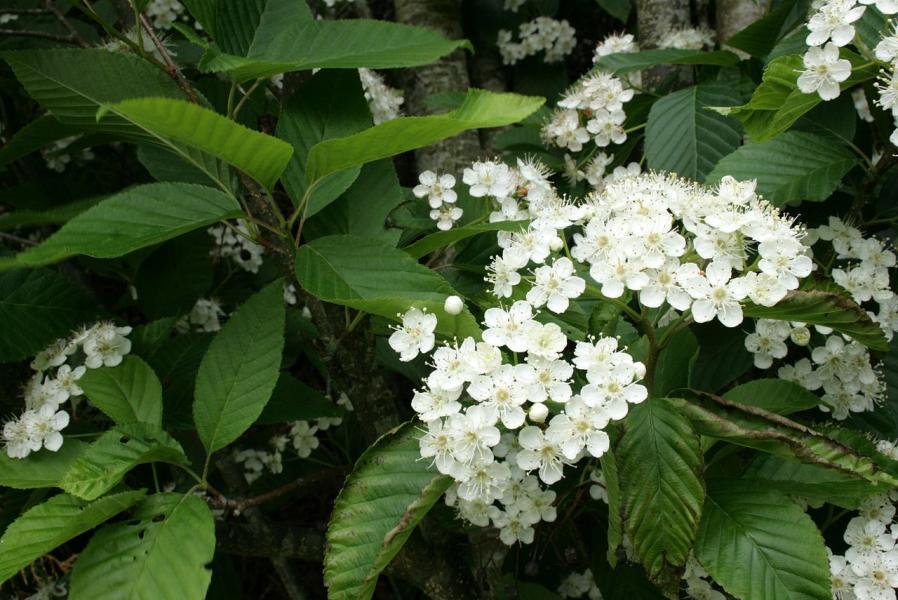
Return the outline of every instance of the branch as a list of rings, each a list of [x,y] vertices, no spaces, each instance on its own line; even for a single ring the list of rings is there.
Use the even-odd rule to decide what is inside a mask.
[[[347,467],[336,467],[322,470],[305,477],[299,478],[277,488],[256,496],[243,498],[229,499],[222,493],[210,485],[207,490],[212,494],[208,503],[213,507],[227,510],[239,514],[250,508],[258,506],[304,488],[309,488],[314,484],[334,479],[340,482],[347,471]],[[320,494],[322,489],[318,487],[314,490]]]
[[[140,14],[139,17],[140,24],[148,35],[161,56],[167,72],[187,96],[192,103],[199,104],[198,98],[192,87],[183,76],[164,45],[155,33],[152,26],[144,14]]]
[[[60,24],[69,31],[69,36],[80,45],[86,48],[91,46],[77,31],[60,11],[56,8],[54,0],[45,0],[45,9],[49,14],[53,15]]]
[[[40,31],[20,30],[1,28],[0,31],[0,36],[6,36],[25,37],[43,39],[65,43],[80,45],[78,39],[72,36],[66,36]]]

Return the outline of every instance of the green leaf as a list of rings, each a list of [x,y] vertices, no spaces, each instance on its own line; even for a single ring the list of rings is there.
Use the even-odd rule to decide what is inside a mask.
[[[52,115],[43,115],[17,131],[9,141],[0,151],[0,166],[6,165],[23,157],[52,143],[80,133],[80,129],[59,122]]]
[[[598,5],[609,14],[625,24],[627,21],[632,8],[631,4],[631,0],[597,0]]]
[[[882,457],[869,448],[856,449],[839,440],[774,413],[728,400],[709,394],[701,394],[694,397],[670,399],[683,415],[691,420],[697,432],[708,437],[725,440],[733,444],[756,449],[793,461],[801,462],[827,468],[874,484],[898,485],[894,461],[885,465]]]
[[[341,170],[432,144],[470,129],[500,127],[520,121],[538,109],[545,102],[543,98],[491,92],[485,90],[471,89],[460,107],[450,112],[432,116],[400,117],[350,136],[322,141],[309,150],[306,176],[309,183]]]
[[[15,362],[34,355],[58,338],[68,335],[71,331],[97,314],[96,302],[84,291],[72,283],[63,275],[48,269],[27,270],[19,269],[0,273],[0,329],[3,333],[0,337],[0,362]]]
[[[745,348],[744,342],[746,333],[737,328],[729,329],[717,323],[695,324],[690,328],[699,341],[699,353],[693,365],[693,371],[690,377],[689,387],[700,390],[716,392],[753,368],[753,357]]]
[[[129,520],[106,526],[97,532],[79,557],[71,574],[70,598],[88,600],[117,597],[132,600],[203,600],[211,580],[211,570],[207,567],[212,560],[215,548],[215,528],[213,515],[204,501],[194,494],[165,493],[149,496],[139,504]]]
[[[776,490],[786,494],[819,502],[824,502],[850,509],[856,509],[863,500],[874,494],[886,492],[891,488],[885,484],[876,485],[849,475],[813,465],[793,462],[771,455],[760,455],[752,463],[742,477],[747,480],[756,482],[757,487]]]
[[[323,140],[351,135],[371,126],[372,120],[357,72],[344,70],[322,70],[302,85],[288,101],[278,121],[276,136],[292,144],[294,151],[282,178],[286,191],[295,205],[300,203],[309,188],[306,178],[306,161],[311,148]],[[318,185],[308,201],[306,216],[311,216],[335,199],[358,177],[358,170],[350,169],[335,174],[331,186]]]
[[[888,343],[879,325],[872,321],[865,311],[850,299],[838,294],[820,290],[796,290],[788,293],[786,297],[773,307],[767,307],[751,304],[744,306],[743,312],[746,317],[771,319],[803,322],[808,324],[825,326],[852,337],[856,341],[872,349],[885,352],[889,350]]]
[[[172,79],[146,61],[131,54],[117,53],[99,49],[47,49],[43,50],[9,51],[0,55],[8,62],[28,93],[47,109],[61,123],[86,131],[99,131],[139,138],[141,133],[122,119],[112,118],[97,123],[96,114],[101,105],[118,102],[130,98],[150,96],[176,98],[184,98],[184,94]]]
[[[619,75],[634,71],[638,71],[659,65],[700,65],[733,66],[739,62],[739,57],[734,53],[727,51],[709,51],[682,49],[655,49],[629,53],[618,53],[602,57],[596,64],[596,69],[611,72]]]
[[[214,31],[213,38],[226,53],[245,56],[257,41],[256,37],[260,35],[268,35],[272,29],[289,24],[312,20],[313,16],[305,0],[217,0],[215,4]]]
[[[446,297],[457,293],[442,276],[419,263],[405,252],[376,240],[347,235],[321,237],[299,248],[296,259],[297,279],[306,291],[323,300],[393,319],[413,306],[426,309],[438,317],[437,331],[462,338],[469,336],[480,337],[476,321],[467,308],[459,315],[450,315],[442,308]]]
[[[33,561],[73,538],[95,527],[134,504],[144,495],[144,491],[131,491],[108,496],[91,503],[86,503],[66,494],[60,494],[28,510],[9,526],[0,540],[0,583],[4,582]]]
[[[830,578],[826,548],[822,537],[811,518],[786,496],[770,490],[760,490],[751,482],[715,481],[710,483],[695,550],[696,557],[716,582],[732,595],[743,600],[831,600]]]
[[[700,350],[698,342],[690,330],[685,329],[669,339],[667,346],[659,353],[654,375],[654,384],[651,394],[655,397],[662,397],[677,389],[688,387],[692,369]]]
[[[140,464],[151,462],[166,462],[176,464],[187,464],[187,459],[179,443],[162,429],[148,424],[140,423],[118,426],[106,432],[89,445],[80,456],[75,459],[59,484],[65,491],[87,500],[96,499],[117,485],[128,471]]]
[[[608,529],[607,538],[608,546],[606,558],[611,567],[616,567],[618,560],[618,550],[623,540],[623,520],[621,502],[621,484],[616,453],[618,435],[616,429],[608,428],[608,434],[612,441],[611,448],[600,457],[601,470],[604,476],[608,502]]]
[[[231,317],[216,335],[205,354],[197,372],[193,413],[198,433],[208,455],[234,441],[258,418],[268,401],[277,382],[284,342],[285,315],[282,280],[278,279],[246,301]]]
[[[158,140],[172,142],[193,148],[218,158],[238,168],[271,191],[286,166],[292,153],[290,145],[272,136],[249,129],[238,123],[201,106],[186,101],[167,98],[141,98],[103,105],[97,114],[98,121],[104,120],[107,114],[117,115]]]
[[[725,45],[742,50],[755,57],[763,57],[770,53],[784,34],[793,27],[800,18],[807,13],[802,13],[802,8],[796,0],[786,0],[764,17],[755,21],[728,39]]]
[[[203,297],[212,285],[214,266],[211,258],[214,251],[213,238],[204,230],[199,230],[166,242],[157,248],[141,262],[133,282],[137,295],[137,299],[145,315],[152,319],[170,316],[180,316],[190,311],[198,299]],[[171,286],[170,281],[178,281],[178,286]]]
[[[431,63],[461,47],[471,47],[466,40],[450,40],[433,30],[391,22],[360,19],[346,20],[303,20],[284,22],[269,19],[261,22],[255,34],[253,43],[245,57],[224,53],[210,47],[200,64],[200,68],[210,72],[225,72],[238,81],[269,77],[277,73],[318,68],[333,68],[350,69],[365,67],[374,69],[408,67]]]
[[[750,406],[754,406],[772,412],[784,415],[816,407],[821,403],[819,398],[796,383],[780,379],[759,379],[734,387],[723,395],[724,399]]]
[[[90,402],[119,425],[140,422],[158,426],[162,425],[163,406],[162,401],[162,385],[150,366],[137,356],[129,355],[124,357],[122,363],[115,367],[105,367],[88,370],[78,382]]]
[[[0,215],[0,230],[7,230],[25,226],[61,224],[73,218],[85,210],[97,204],[103,198],[99,197],[94,197],[71,202],[43,210],[19,209]]]
[[[419,259],[439,249],[444,248],[462,240],[484,233],[491,233],[501,231],[519,231],[526,229],[527,221],[504,221],[493,223],[483,223],[458,227],[445,231],[438,231],[428,235],[402,249],[413,257]]]
[[[326,535],[327,543],[324,564],[324,578],[330,600],[363,600],[372,597],[378,575],[399,551],[416,526],[452,483],[451,478],[439,474],[420,458],[418,439],[420,435],[414,423],[410,422],[384,435],[360,457],[335,503]]]
[[[219,0],[181,0],[181,3],[185,6],[196,21],[200,23],[204,31],[211,32],[216,31],[216,8]]]
[[[625,527],[636,552],[651,578],[665,588],[676,588],[681,576],[677,570],[686,563],[696,534],[705,493],[701,475],[703,463],[700,442],[688,419],[681,415],[664,399],[652,398],[632,408],[626,419],[626,429],[619,443],[616,455],[623,476],[620,483]]]
[[[714,183],[728,175],[740,180],[757,179],[757,193],[776,206],[798,201],[824,201],[836,190],[842,179],[860,160],[847,146],[833,141],[830,137],[798,131],[790,131],[764,142],[747,144],[721,159],[707,177],[708,183]]]
[[[703,84],[684,89],[665,96],[651,107],[646,127],[645,152],[650,168],[675,172],[682,176],[702,181],[720,159],[738,148],[742,140],[741,126],[737,120],[705,109],[709,106],[717,106],[739,103],[740,97],[735,89],[713,84]]]
[[[0,486],[18,489],[55,487],[65,474],[72,463],[84,450],[87,444],[76,439],[66,439],[62,447],[56,453],[45,449],[31,454],[25,459],[12,459],[4,452],[0,454]]]
[[[14,260],[2,259],[0,267],[13,265],[36,266],[57,262],[71,256],[81,254],[98,258],[115,258],[144,247],[154,245],[196,229],[210,225],[218,221],[239,216],[242,212],[236,199],[212,188],[183,183],[155,183],[134,187],[107,198],[74,218],[44,242],[17,255]]]
[[[339,407],[321,393],[288,373],[281,373],[270,399],[255,424],[273,424],[299,420],[309,420],[324,417],[340,417],[343,413]]]
[[[788,129],[802,116],[823,101],[817,93],[805,94],[797,88],[797,78],[804,69],[802,55],[790,54],[773,59],[765,69],[762,82],[756,89],[750,101],[742,106],[721,108],[719,112],[737,117],[742,123],[751,140],[755,142],[763,142],[775,137]],[[852,62],[852,75],[841,84],[841,89],[846,90],[862,82],[876,77],[877,67],[859,56],[843,48],[840,56]]]

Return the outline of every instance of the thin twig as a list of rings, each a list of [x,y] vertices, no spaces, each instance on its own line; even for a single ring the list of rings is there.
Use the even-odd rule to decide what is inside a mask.
[[[44,8],[0,8],[0,14],[31,15],[41,15],[46,14],[50,11]]]
[[[151,24],[143,14],[139,14],[140,23],[159,52],[162,58],[168,73],[185,93],[191,102],[197,104],[199,103],[198,97],[188,82],[183,76],[171,57],[164,45],[156,35]]]
[[[83,38],[75,28],[57,8],[56,8],[54,0],[45,0],[45,8],[47,12],[54,16],[54,18],[68,30],[70,37],[83,47],[87,48],[91,45]]]
[[[210,493],[209,504],[216,508],[221,508],[233,511],[239,514],[250,508],[257,506],[286,495],[298,489],[341,474],[345,473],[347,467],[336,467],[319,471],[309,476],[299,478],[279,487],[259,495],[245,498],[229,499],[218,490],[211,486],[206,487]]]
[[[26,37],[44,39],[65,43],[80,45],[79,41],[75,38],[71,36],[65,36],[41,31],[19,30],[2,28],[4,29],[0,29],[0,36],[9,36]]]

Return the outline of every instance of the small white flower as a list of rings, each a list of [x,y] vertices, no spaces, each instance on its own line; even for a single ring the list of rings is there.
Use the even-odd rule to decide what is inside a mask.
[[[839,58],[839,51],[837,46],[831,42],[822,47],[811,47],[804,56],[805,71],[798,77],[797,84],[800,90],[807,94],[816,92],[824,100],[831,100],[837,98],[840,92],[839,84],[847,79],[851,73],[851,64],[849,60]]]
[[[421,198],[427,197],[430,207],[434,209],[440,208],[444,204],[454,204],[457,199],[457,194],[452,189],[456,182],[455,177],[450,174],[438,175],[431,171],[424,171],[419,176],[420,183],[413,188],[413,192],[416,197]]]
[[[402,325],[394,328],[394,332],[389,339],[389,344],[393,350],[400,354],[400,360],[406,362],[412,360],[420,353],[428,353],[433,349],[435,342],[434,330],[437,324],[437,318],[434,314],[425,312],[417,308],[410,308],[402,317]]]
[[[539,267],[534,271],[535,281],[532,288],[528,292],[526,298],[529,303],[536,307],[546,305],[552,312],[559,313],[565,312],[569,305],[569,300],[580,296],[585,290],[585,281],[575,275],[575,269],[572,262],[567,257],[561,257],[550,266]]]

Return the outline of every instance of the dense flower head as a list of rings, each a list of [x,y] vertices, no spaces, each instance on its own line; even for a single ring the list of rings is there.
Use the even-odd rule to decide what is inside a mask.
[[[508,30],[499,30],[497,44],[504,63],[508,65],[512,65],[525,58],[543,52],[546,63],[555,63],[559,62],[572,51],[576,43],[575,30],[566,20],[557,20],[550,17],[542,16],[521,24],[518,29],[518,42],[513,41],[514,37],[512,32]]]
[[[103,321],[76,331],[66,338],[57,339],[35,356],[30,365],[35,372],[24,388],[24,399],[25,409],[22,414],[6,421],[2,430],[2,440],[8,456],[12,458],[21,459],[44,448],[54,453],[62,447],[64,440],[61,432],[68,426],[70,419],[69,414],[61,408],[63,404],[84,394],[78,382],[88,370],[103,367],[114,367],[122,363],[123,357],[131,352],[131,341],[127,338],[132,329],[128,326],[117,326],[113,323]]]

